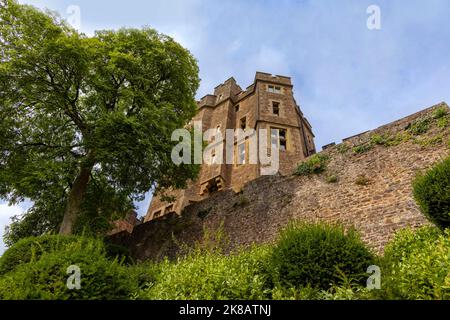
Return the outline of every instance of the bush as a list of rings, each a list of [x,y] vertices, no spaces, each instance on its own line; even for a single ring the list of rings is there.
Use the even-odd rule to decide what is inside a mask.
[[[430,128],[431,122],[430,118],[425,118],[423,119],[419,119],[415,121],[409,126],[408,131],[413,135],[420,135],[426,133]]]
[[[450,157],[448,157],[441,162],[437,164],[432,168],[423,174],[417,176],[413,182],[413,195],[421,210],[429,220],[441,228],[448,228],[450,225]]]
[[[338,177],[335,175],[331,175],[327,177],[326,180],[329,183],[336,183],[338,181]]]
[[[190,300],[207,299],[263,299],[268,297],[270,291],[268,282],[266,278],[268,247],[255,247],[249,250],[227,256],[223,255],[216,251],[203,251],[197,250],[174,263],[167,260],[161,262],[160,268],[161,272],[158,276],[155,284],[140,292],[137,296],[144,299],[186,299]]]
[[[19,266],[27,263],[32,260],[38,260],[43,253],[60,249],[73,242],[77,241],[78,237],[72,236],[45,235],[37,237],[29,237],[20,240],[10,248],[4,252],[4,253],[0,258],[0,275],[4,274],[13,270]]]
[[[446,116],[448,112],[448,108],[444,107],[438,107],[433,113],[433,118],[436,119],[440,119]]]
[[[370,184],[370,179],[365,176],[364,174],[361,174],[357,176],[355,180],[355,184],[361,186],[366,186]]]
[[[359,145],[352,148],[354,149],[352,149],[355,154],[359,154],[364,153],[372,149],[372,144],[361,144],[363,145]]]
[[[427,226],[415,231],[409,229],[405,229],[396,234],[395,239],[386,246],[383,262],[383,269],[381,287],[382,287],[381,298],[388,299],[450,299],[450,230],[441,233],[436,227]]]
[[[294,173],[294,174],[299,175],[304,175],[317,174],[322,172],[325,171],[327,162],[328,160],[328,156],[321,154],[315,154],[310,157],[301,163],[299,164]]]
[[[339,225],[313,224],[294,222],[281,232],[279,240],[273,250],[271,258],[271,265],[275,273],[274,282],[284,287],[300,288],[310,286],[314,288],[327,289],[332,285],[350,281],[361,282],[367,278],[366,268],[373,263],[374,257],[362,242],[356,232],[352,229],[345,233],[343,227]]]
[[[108,258],[102,241],[83,237],[78,237],[77,241],[73,241],[60,248],[42,253],[39,259],[32,258],[29,262],[16,267],[12,271],[5,274],[0,278],[0,299],[118,299],[128,298],[137,287],[128,273],[126,268],[116,259],[112,261]],[[72,265],[77,265],[81,271],[81,288],[69,290],[66,283],[70,275],[67,272],[67,268]]]

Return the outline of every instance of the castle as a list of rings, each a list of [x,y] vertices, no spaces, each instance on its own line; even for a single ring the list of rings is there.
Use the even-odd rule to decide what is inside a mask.
[[[268,134],[267,140],[276,145],[279,152],[278,172],[282,175],[291,173],[299,161],[316,152],[314,137],[311,126],[293,97],[293,86],[289,77],[256,72],[254,82],[243,91],[232,77],[214,88],[214,94],[209,94],[198,100],[198,112],[191,122],[201,121],[203,133],[209,129],[213,129],[225,136],[225,129],[240,129],[244,132],[252,128],[256,132],[265,129]],[[181,214],[182,210],[190,204],[206,199],[212,194],[218,191],[232,190],[238,192],[247,183],[261,176],[261,165],[259,161],[253,162],[249,160],[250,142],[248,136],[242,138],[234,137],[233,142],[234,163],[215,162],[214,158],[226,159],[226,141],[214,141],[214,145],[219,146],[211,150],[213,162],[202,164],[197,180],[189,182],[187,188],[183,190],[171,190],[168,194],[173,202],[167,202],[167,198],[155,193],[149,207],[144,222],[150,221],[172,213]],[[256,134],[255,138],[258,145],[260,138]]]

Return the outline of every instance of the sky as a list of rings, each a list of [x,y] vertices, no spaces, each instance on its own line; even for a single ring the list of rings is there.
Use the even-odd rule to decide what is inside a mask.
[[[91,35],[97,30],[148,26],[171,36],[191,51],[198,60],[201,82],[196,98],[213,92],[214,87],[233,76],[243,89],[253,82],[256,71],[291,76],[293,82],[296,101],[312,125],[318,150],[324,145],[379,126],[443,101],[450,102],[450,28],[448,24],[450,13],[450,1],[446,0],[369,0],[343,0],[339,1],[319,0],[283,0],[279,1],[257,0],[224,0],[220,1],[180,0],[148,1],[129,0],[125,1],[58,0],[23,0],[19,2],[58,12],[82,32]],[[24,211],[28,204],[10,207],[0,201],[0,234],[8,222],[10,216]],[[380,9],[380,29],[368,29],[367,22],[373,13],[366,10],[373,4]],[[149,193],[145,200],[137,204],[139,214],[144,214],[151,198]],[[80,19],[76,19],[78,10]]]

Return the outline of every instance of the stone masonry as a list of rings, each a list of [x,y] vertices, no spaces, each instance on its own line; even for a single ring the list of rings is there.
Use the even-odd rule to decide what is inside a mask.
[[[382,252],[384,246],[393,236],[397,230],[408,226],[417,227],[428,223],[413,200],[411,182],[416,174],[430,167],[444,157],[449,156],[450,134],[449,125],[444,122],[438,126],[432,115],[437,108],[445,108],[449,113],[449,107],[442,103],[384,126],[346,139],[340,144],[330,146],[320,153],[329,157],[326,171],[320,175],[302,176],[288,175],[262,176],[246,184],[239,193],[230,189],[216,193],[202,201],[185,206],[182,215],[170,214],[160,219],[149,221],[135,227],[131,233],[124,231],[110,237],[109,241],[127,247],[137,260],[160,259],[165,256],[174,257],[180,253],[181,243],[190,246],[203,240],[205,231],[222,229],[228,240],[225,250],[230,251],[242,246],[248,246],[254,243],[267,243],[275,240],[280,230],[292,219],[311,221],[341,222],[347,227],[356,227],[365,242],[377,252]],[[421,134],[412,134],[411,128],[425,119],[431,119],[428,130]],[[372,144],[370,148],[361,148],[377,137],[391,137],[391,144]],[[327,178],[331,175],[337,176],[337,182],[331,184]]]
[[[252,128],[257,132],[261,129],[267,129],[269,148],[271,143],[277,143],[280,149],[279,156],[279,170],[281,174],[286,174],[292,171],[298,162],[315,152],[314,137],[311,126],[302,113],[294,98],[292,84],[289,77],[257,72],[253,83],[244,90],[237,84],[234,78],[230,78],[215,88],[213,95],[207,95],[198,102],[198,112],[192,120],[191,125],[196,121],[201,121],[203,133],[208,129],[212,129],[214,134],[220,132],[222,136],[221,140],[208,141],[216,146],[209,151],[210,156],[216,159],[224,158],[222,162],[202,163],[198,180],[189,182],[187,189],[165,192],[169,196],[173,196],[176,200],[172,202],[163,201],[158,192],[155,193],[144,221],[160,218],[165,215],[172,213],[180,214],[186,205],[203,200],[216,192],[231,189],[237,192],[248,182],[261,176],[260,172],[259,155],[256,164],[249,161],[249,148],[259,146],[258,135],[243,137],[234,136],[233,145],[233,164],[226,164],[225,129],[241,129],[245,132]],[[242,159],[237,159],[242,152]]]

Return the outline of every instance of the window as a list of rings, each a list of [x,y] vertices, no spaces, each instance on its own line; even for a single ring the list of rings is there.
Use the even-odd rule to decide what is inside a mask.
[[[220,126],[219,124],[216,128],[216,132],[217,134],[221,132],[220,130]]]
[[[218,99],[217,97],[218,101],[222,99],[223,95],[224,94],[219,94]]]
[[[166,212],[168,213],[172,213],[173,211],[173,204],[171,204],[166,207]]]
[[[287,133],[285,129],[276,129],[272,128],[271,131],[271,143],[273,148],[278,147],[280,151],[285,151],[287,148]]]
[[[247,129],[246,128],[246,117],[243,117],[240,121],[240,128],[243,130]]]
[[[238,164],[245,164],[245,142],[238,145]]]
[[[280,103],[278,102],[273,101],[272,104],[272,110],[273,114],[279,116],[279,109]]]
[[[239,104],[235,106],[235,112],[237,112],[241,109],[240,108]]]
[[[280,94],[281,92],[281,87],[272,85],[268,85],[268,92],[275,93],[276,93]]]

